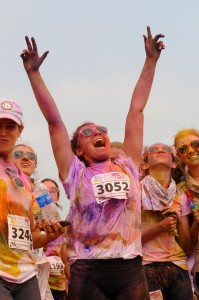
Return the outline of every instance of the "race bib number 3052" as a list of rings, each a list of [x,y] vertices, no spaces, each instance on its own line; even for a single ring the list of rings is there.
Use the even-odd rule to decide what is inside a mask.
[[[16,215],[8,215],[8,244],[10,248],[14,249],[27,250],[31,249],[32,251],[32,238],[30,228],[30,223],[29,218]]]
[[[95,198],[96,198],[97,203],[101,203],[109,200],[114,198],[115,199],[127,199],[129,190],[130,188],[130,180],[129,176],[123,173],[117,172],[111,172],[109,173],[99,174],[92,177],[91,181]]]

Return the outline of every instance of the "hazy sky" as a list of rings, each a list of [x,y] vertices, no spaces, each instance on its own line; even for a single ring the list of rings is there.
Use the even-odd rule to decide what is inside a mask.
[[[150,25],[153,35],[160,33],[165,34],[164,42],[166,46],[159,60],[149,101],[145,110],[145,125],[144,144],[148,145],[158,141],[172,144],[174,134],[179,130],[186,127],[198,127],[199,91],[198,87],[199,51],[199,41],[198,37],[199,27],[199,0],[188,0],[149,1],[135,0],[38,0],[0,0],[0,38],[1,42],[0,59],[0,77],[1,89],[0,98],[11,98],[20,103],[23,109],[25,127],[22,137],[22,142],[27,142],[34,148],[38,155],[39,171],[41,178],[51,177],[58,181],[57,169],[53,157],[46,122],[38,108],[20,58],[21,51],[26,47],[24,36],[34,36],[37,42],[40,55],[47,50],[51,51],[40,70],[59,107],[61,114],[70,134],[84,121],[93,121],[108,127],[111,140],[123,141],[125,119],[129,106],[132,92],[139,75],[145,59],[145,54],[142,34],[146,34],[146,26]],[[63,217],[68,210],[68,202],[62,189],[61,194],[61,203],[64,208]]]

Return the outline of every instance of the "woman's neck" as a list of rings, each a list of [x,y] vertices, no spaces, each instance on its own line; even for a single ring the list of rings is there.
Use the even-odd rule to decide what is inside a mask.
[[[199,165],[195,166],[189,166],[188,171],[192,178],[198,183],[199,183]]]
[[[171,170],[167,169],[165,171],[165,167],[164,169],[160,168],[154,168],[156,169],[152,169],[149,171],[149,175],[153,177],[158,182],[166,189],[169,187],[171,180]]]

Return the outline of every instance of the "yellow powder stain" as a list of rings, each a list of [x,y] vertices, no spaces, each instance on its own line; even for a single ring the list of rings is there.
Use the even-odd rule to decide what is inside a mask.
[[[1,261],[0,270],[4,272],[9,274],[14,277],[18,277],[19,276],[21,272],[18,266],[18,261],[23,257],[19,254],[15,253],[9,248],[8,243],[7,236],[8,238],[8,229],[7,216],[10,212],[10,210],[13,210],[15,214],[17,214],[25,216],[27,215],[24,208],[22,204],[14,202],[11,198],[12,197],[8,197],[6,185],[6,183],[4,180],[0,179],[0,232],[0,259]]]

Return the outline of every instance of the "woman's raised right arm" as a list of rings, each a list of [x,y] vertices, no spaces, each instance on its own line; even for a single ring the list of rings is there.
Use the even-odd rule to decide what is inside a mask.
[[[31,38],[31,42],[27,36],[24,38],[26,39],[27,49],[23,50],[21,56],[26,71],[36,99],[39,106],[48,124],[51,142],[54,155],[61,179],[64,180],[67,178],[68,172],[73,156],[74,155],[72,151],[68,134],[64,123],[62,119],[58,109],[52,96],[46,86],[43,80],[39,71],[40,66],[48,54],[48,51],[44,53],[41,57],[39,57],[36,43],[34,38]]]

